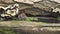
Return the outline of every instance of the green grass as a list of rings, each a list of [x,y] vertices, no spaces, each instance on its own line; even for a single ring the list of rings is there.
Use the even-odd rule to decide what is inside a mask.
[[[37,20],[37,18],[30,18],[30,17],[25,20],[17,20],[17,19],[16,20],[11,20],[11,21],[0,21],[0,22],[5,22],[5,23],[8,23],[11,22],[11,24],[9,24],[9,25],[12,25],[12,24],[18,25],[24,22],[26,23],[27,22],[27,23],[33,23],[31,20]],[[13,31],[11,28],[0,28],[0,34],[17,34],[18,33]],[[37,25],[46,24],[41,22],[35,22],[35,24],[37,24]],[[0,25],[1,25],[1,24]],[[8,25],[8,24],[7,24]]]
[[[8,28],[0,28],[0,34],[16,34],[12,29]]]
[[[1,22],[9,22],[7,23],[11,22],[12,23],[8,25],[12,25],[11,24],[19,25],[24,22],[27,23],[25,22],[30,23],[32,22],[33,24],[32,20],[39,20],[37,18],[29,17],[25,20],[19,20],[15,19],[17,20],[5,21],[0,21]],[[17,34],[17,32],[15,32],[10,28],[0,28],[0,34]],[[43,25],[48,23],[42,22],[35,22],[35,24],[39,25]],[[60,17],[56,18],[60,20]]]
[[[24,20],[25,19],[20,20],[16,18],[12,18],[14,19],[10,21],[30,21],[36,20],[37,22],[38,18],[30,17],[28,17]],[[9,21],[9,20],[8,19],[8,21]]]
[[[60,21],[60,17],[56,18]]]

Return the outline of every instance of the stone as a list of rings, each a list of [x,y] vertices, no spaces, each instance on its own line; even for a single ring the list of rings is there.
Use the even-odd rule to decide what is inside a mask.
[[[60,3],[60,0],[50,0],[58,3]]]
[[[2,0],[2,2],[7,3],[14,3],[13,0]]]
[[[34,4],[34,2],[38,2],[43,0],[14,0],[14,1],[23,3]]]

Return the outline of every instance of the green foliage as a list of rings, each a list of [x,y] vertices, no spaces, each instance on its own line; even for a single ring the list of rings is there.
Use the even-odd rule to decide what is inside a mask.
[[[1,28],[0,29],[0,34],[16,34],[14,31],[8,28],[7,29]]]
[[[38,19],[33,17],[30,17],[26,18],[26,21],[38,20]]]
[[[60,17],[56,18],[60,21]]]

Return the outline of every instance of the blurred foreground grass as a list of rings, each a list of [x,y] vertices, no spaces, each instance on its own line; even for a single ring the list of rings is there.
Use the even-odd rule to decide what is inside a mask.
[[[25,20],[17,20],[17,19],[9,21],[10,20],[6,21],[0,21],[0,25],[5,25],[3,26],[10,25],[14,25],[12,24],[17,25],[18,25],[22,23],[33,23],[32,20],[37,20],[37,18],[28,18]],[[17,34],[17,32],[16,32],[10,28],[1,28],[0,26],[0,34]],[[40,24],[44,24],[46,23],[39,22],[35,22],[35,24],[40,25]],[[3,22],[3,23],[2,24],[2,22]],[[10,24],[9,25],[9,23],[10,23]]]
[[[17,19],[9,21],[10,20],[6,21],[0,21],[0,22],[5,22],[3,23],[2,24],[4,25],[6,22],[7,24],[6,25],[12,25],[13,24],[18,25],[24,22],[27,23],[33,23],[32,20],[39,20],[36,18],[32,18],[34,17],[30,18],[30,17],[25,20],[17,20]],[[17,34],[15,31],[10,28],[0,28],[0,34]],[[35,22],[35,24],[39,25],[46,24],[48,23],[42,22]],[[60,20],[60,17],[56,18],[59,20]],[[12,22],[10,24],[7,23]],[[1,23],[0,24],[1,26]]]
[[[7,29],[5,28],[0,28],[0,34],[16,34],[12,29],[8,28]]]
[[[60,21],[60,17],[56,18]]]

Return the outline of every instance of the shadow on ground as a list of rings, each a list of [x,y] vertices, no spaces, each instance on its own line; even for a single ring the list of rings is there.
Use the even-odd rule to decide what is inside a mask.
[[[48,17],[41,17],[43,18],[38,18],[38,20],[30,20],[36,22],[40,22],[51,23],[59,23],[60,21],[55,18],[50,18],[52,17],[48,18],[50,17],[46,18]]]

